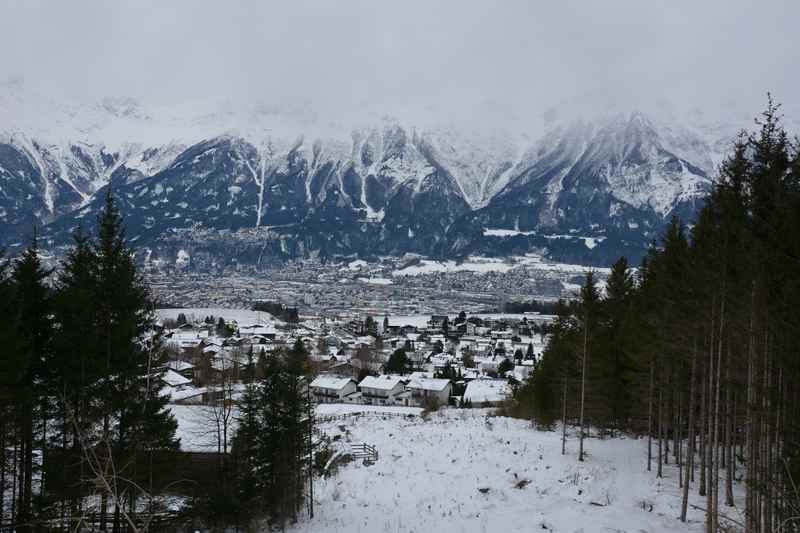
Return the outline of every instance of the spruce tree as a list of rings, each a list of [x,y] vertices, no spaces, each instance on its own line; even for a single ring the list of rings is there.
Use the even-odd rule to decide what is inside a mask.
[[[97,302],[97,336],[103,361],[104,378],[100,394],[103,406],[103,440],[111,447],[113,460],[118,470],[129,464],[134,464],[140,450],[173,449],[178,447],[174,435],[177,424],[166,406],[167,399],[158,395],[157,388],[159,378],[164,369],[164,354],[156,338],[149,345],[146,341],[154,332],[152,306],[148,288],[136,266],[133,251],[126,242],[122,218],[109,190],[106,196],[106,203],[98,221],[98,239],[94,246],[98,266],[95,298]],[[114,514],[115,529],[119,528],[121,508],[117,505]],[[105,519],[107,499],[105,494],[101,506],[101,522]],[[130,500],[129,504],[133,509],[135,502]],[[117,471],[121,475],[132,473]]]
[[[16,494],[7,490],[17,485],[17,470],[15,469],[14,452],[17,442],[19,411],[20,405],[17,392],[20,385],[19,374],[21,352],[17,343],[15,315],[12,284],[10,278],[10,266],[0,249],[0,339],[3,339],[3,357],[0,357],[0,530],[7,523],[14,523],[16,518],[10,511],[15,508],[14,501]],[[11,501],[7,502],[7,496]]]
[[[52,355],[53,326],[51,316],[51,298],[45,282],[50,273],[40,262],[37,236],[35,231],[29,246],[14,263],[12,274],[15,334],[19,342],[16,360],[18,365],[13,379],[19,404],[19,426],[21,431],[22,462],[17,521],[21,525],[19,531],[29,531],[33,529],[34,513],[33,506],[34,449],[38,446],[43,454],[45,444],[43,440],[36,442],[37,419],[46,420],[48,405],[47,390],[51,377],[49,371]]]
[[[629,415],[629,409],[632,403],[631,384],[633,378],[630,374],[633,367],[628,350],[624,340],[624,328],[630,312],[634,287],[634,280],[626,258],[622,256],[612,267],[606,285],[606,295],[602,302],[604,322],[600,336],[600,350],[598,361],[597,381],[599,386],[597,393],[597,400],[606,403],[601,410],[602,423],[613,428],[621,428]]]
[[[515,366],[513,362],[507,358],[504,358],[498,366],[497,372],[500,377],[504,376],[506,372],[513,370]]]
[[[407,372],[410,366],[410,362],[404,349],[399,348],[393,352],[385,365],[385,371],[388,373],[396,373],[403,375]]]
[[[590,270],[586,273],[584,283],[581,288],[580,295],[580,301],[583,335],[583,344],[581,364],[581,384],[579,420],[580,427],[579,461],[584,461],[585,414],[586,400],[587,374],[589,370],[589,346],[592,335],[592,329],[598,320],[599,302],[600,298],[594,272]]]
[[[308,390],[309,359],[304,345],[299,338],[288,351],[277,351],[265,356],[260,363],[263,379],[247,385],[240,405],[239,426],[234,439],[234,452],[237,459],[237,493],[245,514],[250,518],[266,517],[273,525],[280,526],[289,520],[295,520],[304,501],[308,501],[310,494],[305,490],[311,475],[313,419],[313,406]]]
[[[80,514],[88,467],[84,459],[82,445],[92,446],[95,442],[95,426],[99,419],[97,397],[100,391],[99,384],[103,375],[102,354],[95,335],[96,327],[96,309],[97,257],[89,239],[79,227],[73,235],[74,243],[61,265],[56,282],[53,309],[58,332],[55,338],[53,369],[55,374],[53,396],[57,406],[60,429],[59,445],[64,463],[58,469],[63,472],[63,484],[70,479],[77,480],[77,502],[70,508],[76,508],[76,513]]]

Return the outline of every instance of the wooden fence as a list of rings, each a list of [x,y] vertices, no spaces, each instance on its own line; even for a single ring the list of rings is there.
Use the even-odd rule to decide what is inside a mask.
[[[332,415],[323,415],[315,416],[315,422],[327,422],[339,420],[344,420],[353,417],[359,418],[363,416],[372,415],[379,417],[389,417],[412,418],[419,416],[412,413],[394,412],[366,411],[357,411],[348,413]]]
[[[376,447],[367,443],[357,443],[351,444],[351,454],[354,459],[364,459],[369,460],[374,462],[378,460],[378,452]]]

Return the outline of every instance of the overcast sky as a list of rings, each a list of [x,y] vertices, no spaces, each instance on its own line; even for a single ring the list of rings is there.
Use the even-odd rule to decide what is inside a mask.
[[[767,89],[781,100],[800,99],[800,44],[798,40],[799,0],[773,1],[657,1],[473,1],[344,1],[165,1],[141,2],[0,0],[0,77],[21,80],[32,90],[62,93],[81,100],[107,95],[128,95],[149,103],[232,100],[311,109],[322,115],[370,111],[413,116],[487,116],[499,121],[524,119],[557,103],[609,94],[640,101],[666,99],[686,105],[726,102],[761,109]]]

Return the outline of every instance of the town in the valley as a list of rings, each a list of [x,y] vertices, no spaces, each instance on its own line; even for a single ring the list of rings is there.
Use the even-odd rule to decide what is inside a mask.
[[[199,405],[219,402],[226,393],[235,401],[262,358],[279,349],[288,349],[300,342],[311,360],[313,377],[308,390],[316,403],[336,403],[370,406],[397,406],[433,409],[446,406],[477,407],[498,406],[510,396],[512,384],[524,382],[533,371],[547,339],[547,327],[554,317],[536,312],[513,314],[474,314],[346,317],[298,316],[295,311],[273,303],[282,319],[267,312],[218,309],[164,309],[158,311],[169,358],[162,391],[175,405]]]

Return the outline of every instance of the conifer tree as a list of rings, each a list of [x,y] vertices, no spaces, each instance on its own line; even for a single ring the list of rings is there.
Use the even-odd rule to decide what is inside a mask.
[[[580,304],[583,334],[583,344],[581,364],[581,393],[579,417],[580,432],[579,437],[579,461],[584,461],[585,415],[587,372],[589,371],[589,346],[592,335],[591,331],[594,326],[594,322],[598,320],[599,300],[599,292],[597,288],[594,272],[590,270],[586,275],[580,293]]]
[[[147,345],[144,341],[152,334],[153,315],[149,291],[136,266],[133,252],[127,244],[121,215],[109,190],[104,209],[98,219],[98,238],[94,246],[98,264],[96,290],[97,312],[97,336],[104,365],[104,377],[101,389],[103,420],[102,440],[112,449],[112,456],[107,459],[121,464],[134,464],[137,453],[143,449],[175,448],[177,444],[174,438],[176,422],[166,407],[167,398],[158,395],[156,387],[165,362],[157,340],[155,345]],[[114,528],[119,529],[121,508],[117,504],[114,514]],[[105,519],[107,499],[105,494],[101,506],[101,522]],[[130,500],[129,505],[134,506],[135,502]]]
[[[600,389],[597,394],[597,400],[605,402],[601,417],[605,425],[620,429],[627,420],[632,402],[631,389],[632,378],[631,373],[632,365],[628,351],[629,347],[625,345],[624,328],[630,312],[634,287],[634,280],[626,258],[622,256],[612,267],[606,285],[606,294],[602,304],[604,309],[603,315],[604,321],[600,347],[598,380]]]
[[[410,366],[410,362],[404,349],[399,348],[393,352],[385,365],[385,369],[387,373],[396,373],[403,375],[407,372]]]
[[[533,346],[532,342],[529,342],[526,353],[525,358],[525,360],[533,360],[535,359],[535,355]]]
[[[46,281],[49,274],[40,261],[37,235],[35,231],[29,246],[14,263],[12,274],[15,334],[19,340],[16,362],[17,366],[13,381],[20,408],[18,413],[21,436],[21,475],[17,507],[17,519],[20,531],[32,531],[35,518],[33,504],[34,451],[38,444],[44,454],[44,434],[40,442],[36,443],[37,417],[41,420],[46,418],[47,403],[46,388],[50,378],[48,369],[52,356],[52,342],[51,299]]]
[[[17,347],[13,345],[14,339],[14,324],[12,320],[12,293],[9,278],[9,266],[0,249],[0,339],[7,339],[9,344],[4,347],[7,351],[4,357],[0,358],[0,529],[5,525],[6,519],[13,521],[14,517],[6,516],[6,490],[13,485],[10,481],[14,478],[16,473],[12,469],[12,453],[8,451],[13,448],[16,442],[12,436],[15,432],[14,420],[16,402],[12,403],[16,372],[15,368],[18,355]],[[16,496],[12,492],[11,499]]]
[[[103,372],[102,355],[95,335],[86,333],[96,331],[96,309],[97,257],[89,239],[79,227],[73,236],[74,245],[62,263],[57,277],[53,308],[57,331],[55,338],[53,369],[55,373],[53,396],[59,412],[60,446],[64,463],[61,467],[65,477],[78,480],[76,513],[80,514],[86,473],[81,442],[91,446],[94,442],[94,428],[98,418],[98,405],[95,397],[100,393],[99,384]]]
[[[272,524],[279,526],[290,520],[294,521],[301,509],[302,504],[310,499],[311,463],[313,454],[311,437],[313,430],[313,406],[308,390],[309,359],[304,345],[299,338],[289,350],[273,352],[261,360],[263,379],[247,385],[240,407],[238,430],[234,438],[234,452],[237,459],[237,490],[243,509],[254,508],[264,514]],[[257,514],[249,518],[258,518]]]

